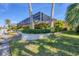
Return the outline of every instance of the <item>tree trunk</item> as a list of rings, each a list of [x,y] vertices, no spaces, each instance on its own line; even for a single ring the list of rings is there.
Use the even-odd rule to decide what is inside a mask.
[[[50,21],[51,31],[54,30],[54,3],[52,3],[51,12],[51,20]],[[52,21],[52,19],[53,19],[53,20]]]
[[[32,13],[32,6],[30,2],[29,4],[29,10],[30,22],[30,28],[33,29],[34,29],[34,25]]]

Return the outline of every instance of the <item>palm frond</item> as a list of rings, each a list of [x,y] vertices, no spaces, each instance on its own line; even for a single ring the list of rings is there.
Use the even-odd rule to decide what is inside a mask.
[[[73,24],[78,24],[79,22],[79,4],[77,3],[73,4],[71,4],[67,9],[65,20],[70,24],[75,25]]]

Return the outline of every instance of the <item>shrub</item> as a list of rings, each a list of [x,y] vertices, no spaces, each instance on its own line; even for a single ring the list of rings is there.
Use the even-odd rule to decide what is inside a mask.
[[[31,28],[27,25],[22,26],[23,29],[29,29]]]
[[[79,24],[76,28],[76,33],[79,34]]]
[[[17,30],[17,26],[16,25],[12,25],[14,26],[11,26],[11,29],[15,31]]]
[[[35,24],[35,29],[49,29],[50,27],[51,26],[47,23],[38,23],[40,24]]]
[[[51,32],[50,29],[28,29],[26,30],[22,30],[23,33],[35,34],[39,34],[46,33],[50,33]]]
[[[23,27],[21,25],[17,25],[17,29],[19,29]]]
[[[57,22],[56,20],[54,24],[55,30],[56,32],[61,31],[64,29],[65,30],[64,28],[65,26],[63,21],[59,20],[57,20]]]
[[[23,25],[21,26],[17,26],[17,29],[22,30],[26,30],[30,28],[28,25]]]
[[[63,28],[62,31],[67,31],[67,28]]]

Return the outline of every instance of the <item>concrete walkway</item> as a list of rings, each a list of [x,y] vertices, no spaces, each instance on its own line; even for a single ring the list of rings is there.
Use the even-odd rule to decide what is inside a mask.
[[[0,56],[11,56],[10,49],[10,47],[7,39],[0,39]]]

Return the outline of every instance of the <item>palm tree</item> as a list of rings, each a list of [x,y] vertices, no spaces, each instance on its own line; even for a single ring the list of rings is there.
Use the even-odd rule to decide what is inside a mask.
[[[72,25],[72,27],[77,27],[75,26],[79,25],[79,4],[77,3],[76,3],[69,5],[69,7],[67,9],[65,20],[67,21],[69,25]]]
[[[11,23],[10,19],[6,19],[5,22],[6,25],[6,29],[10,29],[11,25],[10,27]]]
[[[51,24],[51,32],[53,28],[54,30],[54,19],[52,22],[52,18],[54,18],[54,3],[52,3],[51,12],[51,17],[50,22],[51,20],[50,26]]]
[[[10,25],[11,21],[8,19],[5,20],[6,25]]]
[[[32,6],[30,2],[29,4],[29,10],[30,22],[30,28],[33,29],[34,29],[34,24],[32,14]]]

